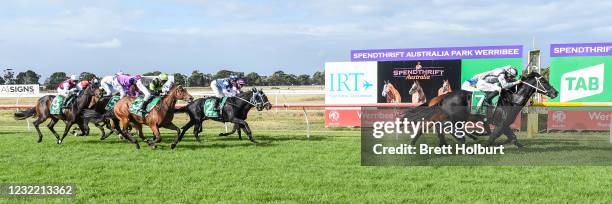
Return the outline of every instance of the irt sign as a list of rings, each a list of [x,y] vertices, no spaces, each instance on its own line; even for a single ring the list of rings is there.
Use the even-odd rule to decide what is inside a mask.
[[[354,72],[352,73],[332,73],[328,76],[330,77],[329,82],[330,82],[329,87],[329,91],[354,91],[356,92],[366,90],[372,86],[372,83],[368,82],[365,78],[365,73],[361,72]]]
[[[325,87],[326,93],[325,100],[326,104],[357,104],[376,103],[377,97],[376,83],[377,77],[377,62],[331,62],[325,64]]]

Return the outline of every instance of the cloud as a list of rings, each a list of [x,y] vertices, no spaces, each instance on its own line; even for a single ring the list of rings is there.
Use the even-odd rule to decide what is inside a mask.
[[[87,48],[119,48],[122,46],[122,42],[118,39],[117,38],[113,38],[113,39],[107,41],[97,42],[85,43],[81,43],[80,45]]]

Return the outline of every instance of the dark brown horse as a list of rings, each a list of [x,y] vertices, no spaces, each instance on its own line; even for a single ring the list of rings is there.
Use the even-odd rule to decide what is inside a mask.
[[[96,85],[92,84],[85,89],[82,94],[77,97],[76,101],[72,103],[69,107],[62,110],[62,114],[51,114],[50,111],[52,102],[56,96],[54,95],[47,95],[39,98],[34,107],[14,114],[14,118],[17,120],[23,120],[30,117],[37,117],[37,121],[32,122],[37,132],[39,137],[37,142],[41,142],[43,136],[38,126],[48,119],[52,120],[47,126],[54,135],[56,139],[57,144],[61,144],[68,133],[73,124],[78,124],[83,131],[88,131],[88,128],[82,125],[82,120],[80,113],[83,109],[92,107],[96,103],[91,102],[95,95],[100,93],[99,89],[96,88]],[[58,134],[54,129],[55,124],[60,120],[64,121],[66,125],[65,130],[61,138],[60,138]]]
[[[151,148],[155,148],[155,143],[161,142],[161,135],[159,130],[159,126],[177,131],[177,138],[181,131],[175,124],[171,123],[174,116],[174,110],[177,100],[193,101],[193,96],[188,93],[182,86],[176,86],[169,90],[167,95],[163,97],[161,101],[151,110],[147,116],[143,117],[139,114],[134,114],[129,112],[129,108],[136,98],[134,97],[124,97],[118,101],[113,110],[114,115],[119,121],[122,135],[136,145],[136,148],[140,148],[139,144],[132,136],[128,129],[130,125],[139,132],[139,137],[147,142]],[[150,127],[155,137],[155,141],[147,140],[142,131],[142,125],[144,124]]]

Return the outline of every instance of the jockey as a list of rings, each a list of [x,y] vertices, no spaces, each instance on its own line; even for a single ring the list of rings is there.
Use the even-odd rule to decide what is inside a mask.
[[[140,108],[143,113],[146,112],[146,108],[149,103],[153,97],[151,96],[157,96],[161,95],[164,90],[164,84],[169,81],[168,78],[169,78],[167,74],[163,73],[162,73],[156,77],[152,78],[147,78],[141,77],[136,81],[136,85],[139,91],[143,93],[144,95],[144,102]]]
[[[122,88],[121,86],[116,79],[116,77],[123,74],[122,72],[118,72],[113,76],[106,76],[101,79],[101,87],[105,92],[104,96],[109,96],[114,94],[119,93]]]
[[[481,91],[485,93],[485,98],[482,104],[487,107],[492,107],[492,99],[500,93],[502,89],[508,89],[517,85],[522,82],[519,80],[514,80],[517,75],[517,69],[509,65],[500,67],[486,72],[475,75],[473,78],[467,81],[462,85],[462,89],[469,91],[474,90],[473,88],[465,87],[469,82],[469,86],[475,85],[475,89]]]
[[[217,97],[221,98],[225,96],[232,97],[240,93],[240,89],[243,84],[244,86],[244,80],[238,78],[234,76],[230,76],[229,78],[224,78],[213,80],[211,83],[211,88],[215,95]]]
[[[77,85],[77,77],[76,75],[72,75],[67,79],[58,84],[57,91],[58,95],[62,96],[67,100],[65,100],[63,108],[67,108],[74,95],[76,95],[80,89]]]
[[[122,99],[125,96],[136,96],[139,94],[133,89],[131,89],[131,87],[136,85],[136,81],[140,79],[142,77],[139,75],[134,76],[122,75],[118,75],[114,77],[113,85],[113,89],[118,90]]]

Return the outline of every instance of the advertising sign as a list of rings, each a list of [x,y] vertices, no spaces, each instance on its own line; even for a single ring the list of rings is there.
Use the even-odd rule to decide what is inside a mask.
[[[612,82],[607,83],[605,82],[611,80],[612,72],[610,66],[612,66],[612,43],[581,43],[579,44],[555,44],[551,45],[551,60],[550,81],[553,86],[559,88],[560,96],[558,99],[551,99],[551,101],[570,102],[612,102],[612,95],[608,94],[612,89]]]
[[[37,84],[33,84],[29,85],[0,85],[0,97],[10,97],[27,96],[31,96],[38,95],[39,93],[39,85]]]
[[[461,64],[461,60],[418,60],[414,61],[387,61],[379,62],[378,75],[378,103],[413,103],[422,104],[435,97],[452,91],[460,89]]]
[[[550,83],[558,89],[560,96],[549,101],[560,102],[612,102],[612,95],[608,94],[612,89],[612,71],[610,67],[612,64],[612,43],[575,43],[571,44],[552,44],[550,48]],[[547,125],[549,130],[609,130],[610,118],[611,111],[609,107],[602,107],[588,108],[582,107],[581,110],[569,110],[565,108],[551,108],[549,111],[549,118]]]
[[[325,64],[325,104],[368,104],[376,103],[377,85],[377,62],[330,62]],[[351,126],[358,127],[361,123],[361,109],[358,107],[351,107],[347,108],[326,108],[325,113],[325,121],[326,126]]]
[[[330,62],[325,64],[325,88],[326,92],[325,99],[325,104],[353,104],[376,103],[377,86],[376,82],[377,78],[377,62]]]

